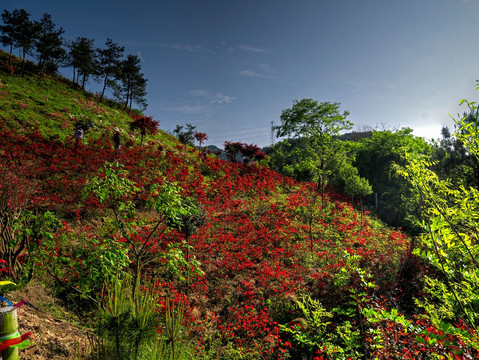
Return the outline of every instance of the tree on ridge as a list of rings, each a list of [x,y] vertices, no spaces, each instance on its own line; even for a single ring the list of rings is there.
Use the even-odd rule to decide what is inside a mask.
[[[0,25],[0,30],[3,34],[1,37],[1,41],[4,46],[10,46],[9,59],[9,65],[11,65],[11,61],[13,48],[17,48],[21,49],[22,71],[24,71],[24,67],[26,54],[31,54],[36,40],[38,36],[39,28],[39,23],[30,20],[30,14],[23,9],[14,9],[11,13],[6,9],[2,14],[4,25]]]
[[[82,89],[85,89],[85,84],[89,77],[97,71],[98,65],[96,54],[93,44],[94,44],[94,40],[83,37],[79,37],[69,45],[70,50],[69,55],[69,63],[73,68],[73,82],[75,82],[75,73],[76,75],[76,82],[80,84],[80,77],[82,77],[81,84]]]
[[[303,99],[299,101],[295,100],[292,107],[282,111],[280,118],[281,124],[275,127],[277,137],[294,137],[299,138],[304,137],[309,145],[303,151],[300,162],[297,166],[309,168],[313,173],[318,188],[324,196],[326,182],[333,170],[328,164],[336,155],[339,150],[341,143],[332,137],[339,135],[341,130],[348,130],[352,128],[352,123],[346,119],[349,114],[348,110],[340,114],[339,107],[339,103],[324,102],[320,103],[312,99]]]
[[[103,86],[99,101],[101,102],[103,100],[105,91],[107,86],[111,86],[114,84],[115,78],[118,78],[120,69],[121,59],[124,51],[124,47],[121,47],[109,38],[107,38],[105,45],[106,45],[106,49],[97,49],[99,66],[98,67],[98,78],[102,78]]]
[[[35,50],[41,75],[43,75],[45,68],[48,68],[52,72],[56,71],[59,62],[64,59],[66,52],[63,47],[63,40],[62,36],[64,32],[63,28],[55,29],[55,25],[52,20],[50,14],[44,13],[39,23],[39,30],[38,37],[35,43]]]

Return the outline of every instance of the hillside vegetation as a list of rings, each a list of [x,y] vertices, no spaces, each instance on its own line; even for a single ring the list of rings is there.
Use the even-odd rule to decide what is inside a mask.
[[[5,63],[0,65],[0,209],[2,277],[27,288],[34,281],[48,285],[73,322],[82,324],[90,340],[59,358],[86,359],[396,359],[443,358],[472,359],[478,356],[474,323],[449,313],[446,329],[431,316],[432,307],[416,307],[413,298],[424,299],[423,277],[435,272],[412,253],[412,242],[402,232],[389,228],[366,212],[359,212],[340,195],[330,190],[320,193],[316,183],[295,181],[259,164],[227,162],[184,145],[163,132],[147,138],[140,147],[140,134],[130,134],[131,115],[58,78],[10,74]],[[82,122],[92,124],[81,143],[71,140],[75,126]],[[124,143],[117,155],[113,149],[112,129],[119,126]],[[44,357],[54,359],[57,355],[53,352]]]

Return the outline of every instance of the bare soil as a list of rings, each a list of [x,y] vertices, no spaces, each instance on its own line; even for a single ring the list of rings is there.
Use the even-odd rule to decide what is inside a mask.
[[[84,329],[70,321],[61,320],[67,318],[75,319],[72,315],[65,311],[58,299],[55,299],[52,295],[51,289],[41,283],[33,281],[23,289],[16,291],[10,292],[7,297],[13,304],[25,299],[33,305],[25,304],[18,311],[19,330],[20,334],[31,332],[34,334],[30,339],[33,344],[28,348],[20,351],[20,358],[23,360],[45,360],[84,359],[83,355],[88,347],[88,330]]]

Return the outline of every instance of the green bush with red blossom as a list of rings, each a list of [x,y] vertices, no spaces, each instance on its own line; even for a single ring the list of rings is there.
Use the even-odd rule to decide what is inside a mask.
[[[160,150],[155,146],[123,149],[116,159],[122,170],[116,174],[135,185],[135,191],[129,194],[118,184],[109,197],[81,195],[96,180],[114,176],[105,167],[113,155],[110,139],[105,138],[74,148],[61,141],[51,143],[36,132],[26,134],[3,128],[0,138],[11,150],[5,160],[13,163],[29,161],[27,177],[38,179],[37,193],[31,195],[30,207],[40,210],[51,209],[64,219],[64,226],[41,249],[48,258],[39,270],[52,273],[67,293],[80,291],[86,296],[95,297],[101,293],[104,282],[110,280],[118,268],[128,271],[136,269],[135,244],[145,247],[145,260],[141,273],[142,278],[154,279],[158,285],[156,295],[160,303],[187,292],[185,324],[190,330],[190,336],[197,339],[197,355],[215,353],[226,358],[286,357],[298,351],[290,348],[294,343],[279,331],[279,326],[290,321],[299,315],[294,299],[306,292],[329,311],[335,306],[349,303],[348,288],[358,286],[354,279],[344,278],[344,269],[349,273],[355,270],[345,259],[345,252],[358,257],[362,266],[376,275],[375,281],[383,287],[377,294],[387,295],[395,291],[390,282],[399,272],[402,255],[408,249],[408,241],[402,234],[385,229],[375,220],[361,216],[349,205],[331,192],[325,209],[318,208],[314,223],[306,224],[298,212],[299,207],[307,205],[312,185],[297,183],[262,166],[225,162],[210,156],[198,161],[195,150],[181,145]],[[191,262],[174,261],[177,272],[168,271],[171,249],[178,249],[186,259],[187,240],[181,228],[161,223],[155,236],[148,237],[156,223],[154,214],[148,206],[152,186],[168,183],[177,183],[180,199],[192,198],[205,209],[206,221],[189,237],[190,255],[199,261],[194,269]],[[123,225],[111,213],[116,200],[134,206],[135,217],[125,204],[121,210]],[[188,287],[178,274],[190,274]],[[208,166],[208,176],[203,176],[201,170]],[[127,226],[128,241],[122,226]],[[344,332],[346,324],[337,323]],[[347,330],[357,325],[352,321]]]

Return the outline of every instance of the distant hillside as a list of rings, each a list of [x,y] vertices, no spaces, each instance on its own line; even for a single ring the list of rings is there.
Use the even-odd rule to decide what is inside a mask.
[[[132,120],[131,116],[124,110],[123,106],[111,100],[105,100],[101,102],[92,94],[82,90],[79,86],[62,77],[40,76],[32,72],[25,76],[15,74],[11,75],[7,72],[0,72],[0,118],[10,128],[21,129],[38,128],[41,134],[47,137],[65,140],[72,136],[77,125],[88,123],[92,128],[85,132],[85,140],[97,139],[111,132],[114,127],[120,128],[125,143],[132,144],[139,142],[140,134],[129,131],[129,124]],[[176,143],[176,139],[160,130],[156,138],[171,144]],[[0,65],[6,69],[8,54],[0,50]],[[20,66],[19,59],[14,57],[14,65]]]
[[[212,153],[216,155],[219,158],[223,160],[227,161],[228,159],[225,152],[221,149],[215,145],[209,145],[205,147],[207,149]]]

